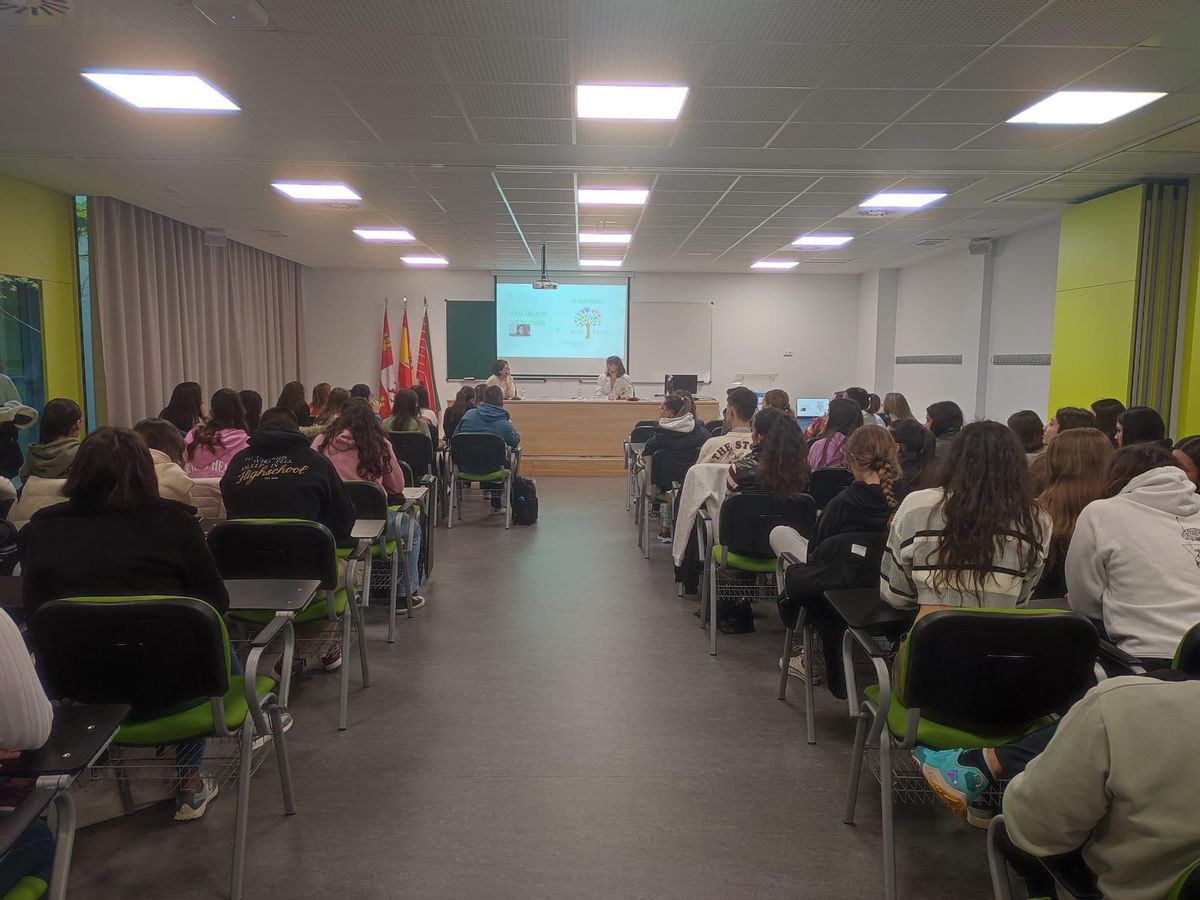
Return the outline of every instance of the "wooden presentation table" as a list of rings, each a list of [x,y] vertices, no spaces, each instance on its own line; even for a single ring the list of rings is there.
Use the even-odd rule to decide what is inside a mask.
[[[505,407],[521,437],[521,473],[532,476],[620,476],[624,474],[622,457],[623,443],[638,421],[657,420],[660,400],[615,401],[598,400],[517,400],[505,402]],[[703,422],[720,418],[717,401],[697,399],[697,416]]]

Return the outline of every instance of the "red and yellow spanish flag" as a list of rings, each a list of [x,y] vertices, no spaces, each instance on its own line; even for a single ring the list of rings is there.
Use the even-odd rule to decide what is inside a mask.
[[[399,353],[398,386],[402,389],[412,387],[415,382],[410,345],[410,335],[407,314],[407,302],[405,302],[400,340]]]
[[[387,307],[385,302],[382,338],[380,366],[380,386],[379,390],[380,410],[380,415],[387,418],[391,413],[391,397],[395,387],[394,362]]]

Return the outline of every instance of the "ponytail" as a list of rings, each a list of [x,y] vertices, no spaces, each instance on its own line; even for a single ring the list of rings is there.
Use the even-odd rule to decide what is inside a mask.
[[[894,488],[901,475],[897,454],[897,445],[891,433],[885,428],[875,425],[864,425],[853,432],[847,441],[844,454],[845,464],[876,473],[880,479],[880,486],[889,510],[894,511],[898,506]]]

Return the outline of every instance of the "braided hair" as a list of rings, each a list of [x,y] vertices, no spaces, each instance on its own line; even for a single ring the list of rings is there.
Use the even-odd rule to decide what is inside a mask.
[[[895,495],[895,485],[902,475],[897,457],[897,443],[887,429],[877,425],[863,425],[853,431],[846,443],[844,454],[845,463],[857,469],[873,472],[879,476],[881,489],[889,510],[894,511],[898,505]]]

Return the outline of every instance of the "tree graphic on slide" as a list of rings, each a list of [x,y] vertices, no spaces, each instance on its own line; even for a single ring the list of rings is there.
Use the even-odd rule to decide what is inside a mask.
[[[600,310],[589,307],[583,307],[575,314],[574,323],[585,327],[585,339],[590,340],[592,333],[592,326],[601,324],[601,315]]]

